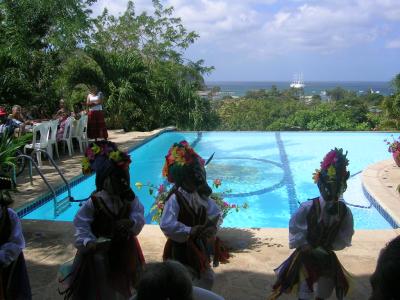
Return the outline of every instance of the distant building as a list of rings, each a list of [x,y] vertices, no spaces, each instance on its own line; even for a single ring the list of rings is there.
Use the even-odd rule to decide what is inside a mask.
[[[198,96],[200,96],[200,98],[205,99],[209,99],[211,94],[211,90],[206,90],[204,91],[197,91]]]
[[[215,93],[212,97],[211,96],[212,100],[221,100],[225,98],[233,98],[235,97],[235,93],[230,91],[222,91]]]
[[[325,91],[321,91],[320,95],[322,103],[323,102],[328,102],[332,99],[327,95],[327,92]]]
[[[379,107],[373,106],[369,108],[368,111],[372,113],[378,114],[382,112],[382,109],[377,108]]]
[[[312,103],[313,99],[313,96],[305,95],[301,96],[300,95],[300,100],[301,100],[306,104],[308,105]]]

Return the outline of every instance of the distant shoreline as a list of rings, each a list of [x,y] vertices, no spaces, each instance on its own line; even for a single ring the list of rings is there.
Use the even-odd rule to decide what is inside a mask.
[[[205,82],[206,84],[211,83],[209,84],[218,83],[265,83],[276,82],[283,83],[292,82],[289,80],[267,81],[260,81],[254,80],[256,81],[248,80],[233,80],[231,81],[227,80],[222,80],[210,81],[206,80]],[[343,83],[389,83],[390,85],[391,80],[386,80],[388,81],[383,80],[381,81],[377,80],[373,81],[359,81],[355,80],[351,81],[329,80],[328,81],[322,80],[310,80],[306,82],[310,82],[330,83],[334,82]]]
[[[310,96],[315,95],[319,95],[325,91],[338,87],[340,87],[346,90],[355,92],[360,95],[367,93],[372,90],[375,93],[383,95],[389,95],[393,93],[390,81],[305,81],[304,94]],[[270,89],[274,84],[278,90],[282,90],[289,89],[291,81],[206,81],[206,86],[211,89],[213,87],[217,86],[221,88],[221,92],[226,93],[230,93],[235,96],[240,97],[246,95],[247,91],[251,91],[263,89]]]

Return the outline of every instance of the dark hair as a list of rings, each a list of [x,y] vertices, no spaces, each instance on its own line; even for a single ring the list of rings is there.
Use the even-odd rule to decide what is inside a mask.
[[[400,235],[387,244],[385,248],[382,249],[380,254],[378,260],[375,272],[371,275],[370,281],[372,288],[372,294],[370,300],[396,300],[400,299]]]
[[[188,272],[184,266],[178,262],[172,260],[160,263],[148,263],[137,285],[137,300],[193,300],[193,294],[192,296],[193,289],[191,280]]]
[[[7,207],[13,203],[13,199],[12,199],[10,194],[8,192],[14,188],[14,184],[13,180],[9,177],[5,176],[0,176],[0,206],[3,207]]]

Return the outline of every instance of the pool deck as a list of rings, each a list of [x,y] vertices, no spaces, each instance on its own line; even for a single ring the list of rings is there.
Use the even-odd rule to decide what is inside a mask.
[[[228,264],[221,265],[214,269],[216,276],[214,291],[222,295],[228,300],[255,300],[266,299],[271,290],[275,277],[273,271],[292,251],[288,249],[287,229],[227,229],[223,228],[219,234],[224,241],[233,248],[233,256]],[[33,292],[33,300],[49,300],[62,299],[57,292],[57,271],[60,264],[72,258],[75,252],[72,244],[74,231],[72,223],[68,222],[34,221],[23,220],[24,232],[27,242],[25,254]],[[380,249],[391,239],[399,233],[394,230],[380,230],[374,231],[358,230],[353,238],[353,246],[337,253],[339,258],[347,270],[351,271],[354,277],[354,289],[347,299],[367,299],[370,294],[369,276],[373,272]],[[146,225],[138,237],[147,262],[161,261],[161,256],[165,240],[165,238],[157,225]],[[284,295],[279,299],[297,299],[297,297]]]
[[[292,251],[288,247],[288,230],[271,228],[251,229],[223,228],[219,234],[228,245],[232,247],[234,256],[229,264],[222,265],[215,269],[216,279],[214,290],[229,300],[249,299],[247,300],[266,299],[270,291],[275,278],[273,271]],[[59,265],[74,257],[75,251],[72,243],[74,232],[73,225],[69,222],[59,222],[23,220],[23,228],[27,244],[25,255],[33,293],[33,300],[45,300],[62,299],[57,292],[58,285],[56,279]],[[354,275],[354,289],[347,299],[368,299],[370,292],[369,277],[375,268],[376,262],[380,249],[390,240],[400,233],[399,229],[394,230],[357,230],[350,248],[337,252],[339,258],[348,271]],[[398,205],[399,198],[395,190],[400,180],[400,169],[394,167],[394,163],[389,160],[371,166],[363,172],[362,179],[365,187],[368,191],[396,220],[400,220]],[[139,240],[142,246],[146,261],[160,261],[165,238],[158,226],[146,225],[139,236]],[[32,201],[38,196],[46,191],[44,184],[35,175],[33,188],[27,180],[20,180],[19,193],[14,196],[16,208]],[[124,133],[117,131],[110,131],[110,140],[117,142],[122,148],[127,149],[160,132],[158,131],[141,133],[142,132]],[[58,162],[68,180],[78,176],[81,171],[80,163],[82,156],[77,154],[71,158],[63,158]],[[43,169],[54,185],[62,182],[46,164]],[[294,296],[283,296],[279,299],[298,299]]]
[[[398,185],[400,184],[400,168],[395,163],[393,159],[383,160],[367,167],[362,173],[362,182],[365,189],[393,219],[398,224],[400,224],[400,193],[396,190]]]

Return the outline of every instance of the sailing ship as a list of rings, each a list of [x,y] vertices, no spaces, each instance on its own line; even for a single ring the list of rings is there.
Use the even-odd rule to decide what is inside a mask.
[[[294,76],[294,80],[293,81],[290,85],[291,88],[300,89],[304,88],[305,86],[303,79],[303,74],[301,73],[302,74],[298,74]]]

